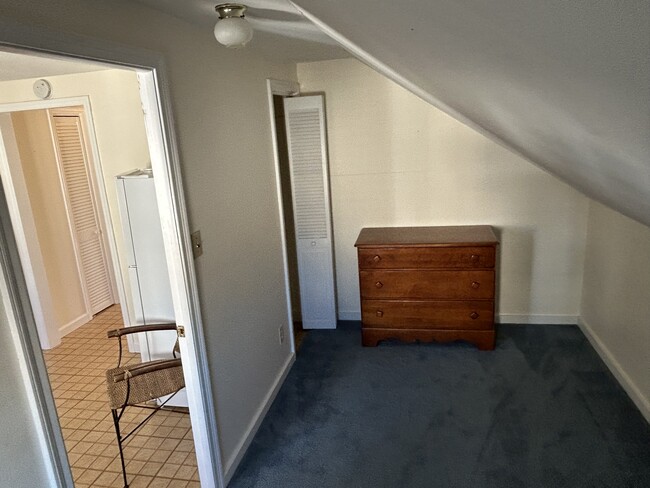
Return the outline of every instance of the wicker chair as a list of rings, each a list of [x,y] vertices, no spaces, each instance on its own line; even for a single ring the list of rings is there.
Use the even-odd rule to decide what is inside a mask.
[[[185,387],[181,360],[178,356],[179,352],[178,339],[175,344],[172,353],[173,359],[156,360],[130,365],[121,366],[123,349],[121,337],[129,334],[167,330],[176,330],[176,324],[156,324],[152,325],[135,326],[108,331],[108,338],[118,338],[119,352],[117,367],[110,369],[106,372],[108,399],[113,418],[117,439],[125,488],[128,487],[123,448],[124,442],[139,429],[173,397],[180,390]],[[126,434],[121,433],[119,422],[128,406],[152,409],[150,414],[136,426]],[[154,406],[146,403],[167,395],[172,395],[163,402]]]

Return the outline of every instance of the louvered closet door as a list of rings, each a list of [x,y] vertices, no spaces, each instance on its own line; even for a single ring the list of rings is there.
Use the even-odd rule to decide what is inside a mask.
[[[81,277],[91,314],[95,314],[113,304],[114,300],[105,252],[89,174],[87,157],[83,143],[82,121],[79,116],[54,116],[52,118],[56,141],[56,145],[72,226],[81,267]]]
[[[323,96],[309,96],[307,97],[285,98],[284,102],[292,191],[298,261],[298,269],[303,327],[317,329],[336,328],[336,307],[332,237],[324,106]]]

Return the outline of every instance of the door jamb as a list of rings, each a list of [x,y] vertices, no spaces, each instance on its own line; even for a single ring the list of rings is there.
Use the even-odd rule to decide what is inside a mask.
[[[12,122],[9,113],[0,113],[0,175],[4,185],[4,191],[8,214],[18,232],[14,231],[14,240],[24,268],[25,285],[32,304],[32,316],[35,322],[41,347],[45,349],[52,348],[60,342],[59,331],[54,322],[54,312],[47,283],[47,278],[44,265],[30,201],[29,200],[21,164],[15,164],[20,158],[14,135]]]
[[[279,95],[284,97],[300,95],[300,86],[298,82],[283,80],[278,80],[269,78],[267,80],[267,88],[271,128],[272,141],[276,188],[276,193],[278,201],[281,242],[283,261],[285,288],[285,292],[287,300],[288,325],[291,349],[292,353],[296,354],[295,341],[295,336],[293,322],[293,312],[291,299],[289,262],[286,238],[286,224],[283,210],[282,189],[279,153],[277,141],[277,129],[275,121],[275,113],[273,95]]]
[[[0,184],[0,294],[11,330],[26,395],[44,462],[45,474],[52,486],[73,488],[74,484],[71,470],[68,460],[54,400],[43,355],[40,346],[36,325],[31,307],[18,251],[18,245],[14,238],[8,205],[5,196],[4,186]]]
[[[169,89],[163,55],[151,51],[123,46],[109,41],[78,36],[68,33],[52,31],[42,27],[5,22],[0,19],[0,47],[17,50],[27,50],[33,54],[58,55],[107,63],[137,70],[147,90],[147,96],[142,97],[146,115],[154,130],[148,136],[156,136],[150,143],[152,167],[160,176],[156,191],[161,212],[166,253],[179,258],[170,265],[170,271],[175,309],[182,307],[176,314],[178,322],[185,325],[186,337],[180,339],[181,347],[188,359],[184,367],[200,480],[204,488],[223,488],[224,480],[219,443],[219,438],[200,310],[198,290],[189,236],[189,223],[180,173],[180,162],[173,121]],[[54,473],[52,481],[55,486],[72,487],[65,449],[61,450],[62,434],[56,415],[51,409],[53,398],[47,375],[43,376],[44,364],[42,353],[28,337],[36,332],[34,327],[15,321],[9,326],[22,339],[18,354],[31,368],[24,376],[36,398],[35,422],[42,438],[41,446],[48,473]]]

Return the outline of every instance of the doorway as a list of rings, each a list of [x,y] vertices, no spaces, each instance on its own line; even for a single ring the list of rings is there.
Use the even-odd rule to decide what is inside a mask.
[[[293,210],[293,201],[291,189],[291,181],[284,109],[284,95],[272,94],[273,106],[272,112],[275,123],[275,138],[281,197],[281,209],[284,220],[283,238],[285,243],[286,253],[286,265],[288,276],[290,306],[293,328],[295,351],[299,351],[306,332],[302,324],[300,294],[300,285],[298,269],[298,260],[295,236],[295,226]]]
[[[198,464],[204,486],[219,486],[221,477],[214,414],[203,399],[211,398],[200,327],[197,327],[197,298],[192,272],[188,270],[188,249],[183,236],[187,234],[186,218],[182,214],[182,191],[175,167],[178,163],[169,141],[164,135],[170,128],[163,128],[163,123],[168,122],[162,106],[155,73],[150,69],[141,69],[136,73],[142,89],[141,94],[143,106],[151,110],[145,115],[146,135],[151,148],[151,163],[161,182],[156,185],[156,195],[162,215],[167,216],[163,232],[165,240],[165,256],[170,266],[174,305],[177,322],[185,324],[186,338],[179,342],[186,366],[193,374],[188,375],[189,408],[192,413],[192,426],[204,427],[195,440]],[[35,344],[27,338],[36,332],[34,323],[27,319],[12,324],[23,339],[23,353],[30,366],[32,382],[37,398],[37,407],[42,410],[43,422],[41,426],[45,439],[49,439],[49,451],[52,455],[52,470],[59,486],[72,486],[68,460],[73,458],[61,450],[62,442],[58,419],[52,408],[53,402],[47,379],[43,374],[44,364],[42,355],[33,348]],[[24,316],[21,310],[30,307],[24,296],[19,302],[5,303],[16,311],[16,316]],[[110,309],[97,317],[106,323],[120,313]],[[25,238],[17,233],[16,251],[25,254]],[[36,281],[30,269],[24,269],[26,281]],[[4,226],[8,223],[10,209],[2,215]],[[7,181],[3,181],[5,191],[12,192],[12,185]],[[149,61],[138,64],[142,66],[155,66],[157,62]],[[89,426],[95,419],[83,419],[82,424]],[[9,207],[15,206],[16,199],[10,197]],[[17,107],[5,105],[4,109],[11,111]],[[78,448],[76,454],[80,453],[83,448]],[[72,441],[80,443],[84,439]],[[90,453],[84,452],[80,457]]]
[[[119,253],[111,257],[106,252],[108,239],[117,240],[110,219],[111,208],[101,208],[97,196],[101,187],[107,194],[123,180],[106,181],[102,170],[111,171],[110,157],[105,158],[103,168],[94,163],[89,147],[94,145],[97,160],[102,155],[100,146],[86,136],[87,132],[94,133],[92,119],[86,116],[83,106],[71,105],[66,107],[20,111],[0,115],[5,119],[1,127],[4,150],[9,157],[3,159],[3,177],[10,168],[13,193],[22,201],[30,203],[31,213],[25,207],[14,223],[16,232],[21,232],[26,221],[32,222],[37,232],[30,244],[32,255],[40,253],[43,257],[47,282],[40,289],[50,293],[47,299],[53,307],[58,343],[44,349],[43,353],[74,481],[77,485],[120,486],[123,474],[113,423],[107,415],[106,386],[106,371],[116,366],[119,345],[106,337],[109,331],[136,324],[123,321],[122,306],[114,300],[110,263],[120,261]],[[170,480],[195,484],[198,479],[190,421],[185,408],[165,409],[141,429],[125,448],[127,478],[136,485],[149,481],[164,484]],[[166,289],[167,314],[146,317],[156,321],[174,321],[160,225],[156,234],[154,225],[159,219],[152,184],[148,191],[143,193],[139,207],[131,205],[131,215],[119,215],[122,222],[140,211],[148,213],[141,232],[156,237],[159,251],[149,262],[162,271],[148,287],[145,280],[146,272],[140,271],[142,286],[132,295],[160,294],[160,288]],[[121,365],[127,366],[151,359],[152,352],[157,352],[157,359],[171,358],[175,337],[158,338],[159,333],[143,333],[141,354],[123,353]],[[122,429],[128,432],[146,418],[150,410],[128,411],[122,421]],[[181,391],[166,406],[187,407],[185,392]],[[27,194],[19,194],[19,186],[27,188]],[[93,76],[100,82],[103,76],[101,71]],[[43,303],[43,297],[37,296],[31,300]],[[137,180],[153,184],[153,178]],[[136,77],[130,89],[137,90]],[[133,243],[121,243],[129,250]],[[101,126],[104,131],[111,132],[111,127]],[[32,269],[37,265],[31,260],[28,266]],[[60,86],[71,79],[58,80]],[[22,175],[23,185],[17,185]]]
[[[88,149],[97,144],[84,127],[92,127],[92,121],[85,116],[83,105],[48,109],[39,107],[36,101],[23,108],[0,114],[0,127],[6,158],[2,158],[0,172],[19,208],[14,213],[14,223],[29,250],[24,255],[24,265],[34,277],[30,292],[31,302],[44,313],[36,318],[42,347],[48,349],[57,345],[62,337],[90,321],[94,315],[117,302],[116,282],[105,224],[105,209],[98,198],[98,188],[94,173],[93,151]]]
[[[280,218],[285,260],[285,277],[287,284],[288,308],[294,327],[295,343],[299,345],[306,329],[335,329],[337,320],[332,227],[324,97],[320,95],[299,96],[299,85],[294,82],[269,79],[267,83],[276,169],[277,191],[281,212]]]

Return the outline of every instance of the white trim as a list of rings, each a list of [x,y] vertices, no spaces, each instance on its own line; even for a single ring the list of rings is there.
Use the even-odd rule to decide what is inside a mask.
[[[295,343],[295,337],[293,323],[293,312],[291,298],[289,262],[286,238],[286,227],[282,194],[282,187],[279,155],[277,141],[277,129],[275,121],[275,113],[273,95],[279,95],[284,97],[298,95],[300,92],[300,85],[296,82],[285,80],[277,80],[269,78],[267,84],[268,99],[270,116],[276,190],[279,213],[279,230],[280,234],[283,260],[285,292],[287,301],[287,310],[288,322],[287,326],[289,334],[291,350],[292,354],[296,352]]]
[[[175,296],[174,306],[182,305],[183,309],[176,312],[177,320],[185,325],[187,338],[181,342],[181,349],[185,349],[184,367],[201,485],[205,488],[224,488],[224,485],[215,408],[211,388],[195,272],[192,261],[188,219],[182,187],[180,166],[163,55],[139,48],[126,47],[109,41],[79,36],[38,26],[27,25],[0,19],[0,45],[17,50],[28,50],[119,65],[144,70],[139,72],[140,82],[145,81],[151,94],[143,103],[150,119],[157,120],[157,136],[148,142],[161,145],[155,148],[159,153],[155,163],[152,156],[152,165],[160,183],[156,188],[161,213],[169,211],[168,221],[164,223],[166,252],[175,253],[180,260],[170,264],[170,276]],[[63,472],[63,478],[57,479],[51,486],[73,487],[61,431],[58,425],[52,401],[38,403],[38,412],[45,422],[39,426],[46,436],[51,434],[53,441],[47,446],[49,455],[43,461],[50,464],[52,472]],[[53,397],[44,366],[29,378],[32,391],[42,391],[47,400]],[[32,358],[40,354],[39,345],[33,342],[22,353],[33,369],[39,364]],[[30,323],[16,326],[26,334],[32,333]],[[167,251],[171,241],[173,248]],[[30,307],[25,301],[24,307]]]
[[[646,421],[650,423],[650,399],[646,398],[638,387],[626,372],[609,349],[592,328],[581,316],[578,320],[578,326],[611,372],[643,415]]]
[[[2,200],[3,187],[0,187],[0,293],[16,350],[28,404],[33,416],[38,442],[43,458],[42,462],[48,481],[48,485],[54,487],[73,487],[74,483],[66,452],[53,396],[47,378],[47,371],[40,347],[37,326],[30,311],[29,294],[22,270],[17,244],[12,237],[12,223],[9,209]]]
[[[526,324],[549,325],[577,325],[578,315],[548,314],[513,314],[501,313],[496,316],[495,322],[503,324]]]
[[[9,114],[0,115],[0,173],[4,186],[8,209],[14,231],[14,236],[24,271],[27,290],[32,304],[32,312],[38,332],[40,344],[43,349],[49,349],[59,344],[61,339],[58,331],[38,236],[18,151]]]
[[[14,176],[16,187],[5,188],[10,211],[19,204],[18,198],[25,197],[27,204],[16,216],[12,215],[15,237],[21,250],[21,241],[25,240],[25,249],[21,251],[21,260],[26,271],[25,275],[39,333],[39,338],[44,349],[49,349],[59,344],[62,336],[58,335],[59,329],[52,323],[54,315],[49,288],[43,285],[47,280],[30,204],[20,164],[13,164],[17,161],[10,160],[11,170]],[[123,276],[119,262],[117,243],[111,219],[107,193],[105,184],[98,184],[105,181],[94,124],[89,96],[80,96],[46,100],[39,100],[0,104],[0,113],[23,112],[21,111],[62,109],[82,106],[81,118],[84,126],[83,137],[90,154],[91,178],[98,207],[100,224],[104,234],[104,243],[108,245],[107,257],[109,261],[108,265],[112,272],[110,277],[113,288],[117,288],[117,294],[125,325],[130,326],[128,303]],[[69,220],[67,193],[62,189],[69,227],[73,224]],[[62,186],[59,164],[57,156],[57,169]],[[73,245],[76,259],[78,259],[77,246]],[[0,153],[0,171],[3,171],[2,158]],[[74,242],[73,230],[71,226],[70,232]],[[51,129],[51,133],[54,143],[54,135]],[[86,306],[87,314],[90,307]],[[30,227],[35,228],[32,233]]]
[[[75,319],[60,327],[59,329],[61,337],[63,337],[89,322],[93,317],[86,312]]]
[[[354,311],[346,311],[338,310],[338,320],[347,321],[361,321],[361,312],[356,310]]]
[[[162,65],[158,69],[137,72],[144,112],[145,127],[148,140],[158,206],[160,215],[165,251],[167,258],[176,323],[185,326],[186,338],[179,338],[181,354],[184,358],[183,367],[192,426],[193,436],[201,486],[205,488],[220,488],[225,487],[215,410],[200,310],[198,288],[194,267],[188,218],[180,173],[180,164],[171,116],[170,97],[161,75]]]
[[[300,94],[300,87],[299,83],[295,81],[285,80],[281,80],[269,78],[267,80],[267,87],[271,94],[271,103],[272,101],[272,95],[279,95],[284,97],[297,96]]]
[[[241,440],[231,456],[228,460],[225,467],[225,484],[227,485],[230,481],[243,457],[255,436],[260,426],[283,384],[295,360],[296,356],[293,352],[287,359],[284,366],[277,376],[272,388],[271,388],[255,414]]]

